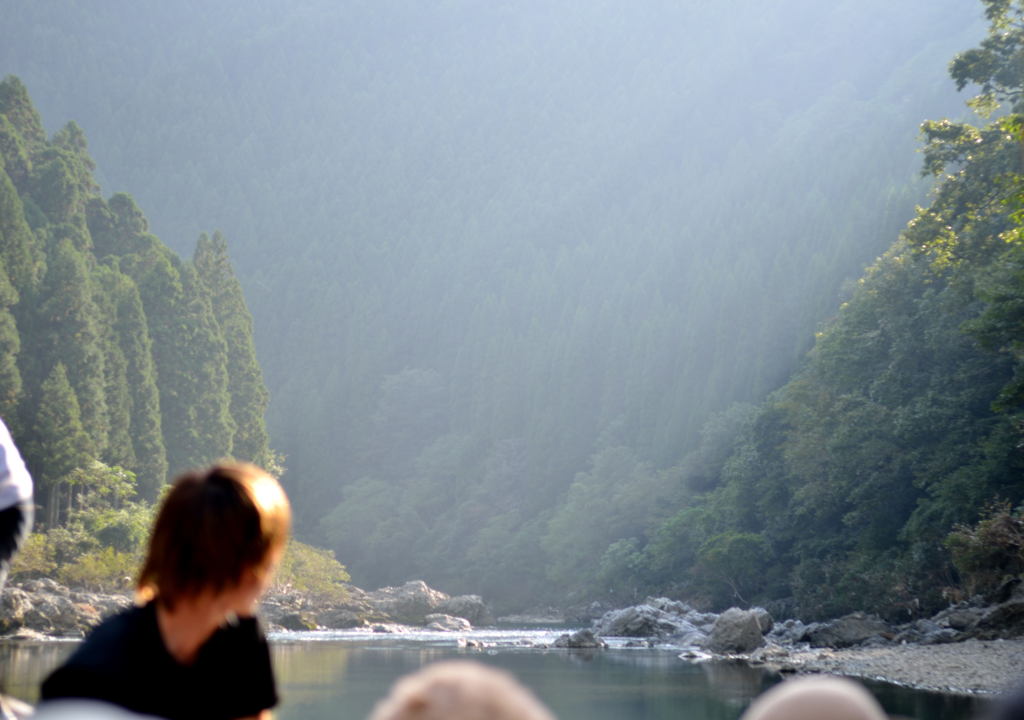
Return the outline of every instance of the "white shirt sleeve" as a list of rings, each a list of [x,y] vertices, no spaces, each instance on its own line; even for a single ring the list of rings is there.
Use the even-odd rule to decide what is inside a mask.
[[[0,419],[0,511],[31,499],[33,490],[32,479],[6,425]]]

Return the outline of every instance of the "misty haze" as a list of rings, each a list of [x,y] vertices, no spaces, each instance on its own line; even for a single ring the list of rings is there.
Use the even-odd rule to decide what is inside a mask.
[[[294,533],[306,555],[286,567],[293,585],[314,565],[367,590],[420,580],[451,595],[480,594],[496,615],[557,615],[572,624],[659,596],[710,612],[758,606],[808,624],[862,610],[889,624],[929,618],[953,603],[991,594],[1024,571],[1016,540],[993,530],[1024,521],[1024,389],[1019,312],[1021,285],[1020,79],[981,62],[950,63],[992,35],[985,11],[1000,4],[970,0],[577,3],[366,0],[240,3],[0,2],[0,261],[0,402],[37,480],[38,563],[20,575],[107,586],[131,573],[150,508],[169,477],[229,455],[278,471],[296,510]],[[108,554],[104,570],[65,570],[80,553]],[[89,535],[71,550],[44,534],[63,527]],[[1019,56],[1022,31],[1011,23],[1006,40]]]

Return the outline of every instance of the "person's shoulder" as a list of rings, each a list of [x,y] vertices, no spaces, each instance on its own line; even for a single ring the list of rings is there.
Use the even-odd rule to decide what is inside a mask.
[[[90,634],[108,633],[126,630],[135,630],[143,626],[149,626],[156,627],[156,615],[154,603],[144,605],[132,605],[104,619]]]
[[[158,632],[154,608],[150,605],[145,606],[132,606],[105,619],[88,634],[75,655],[87,655],[97,652],[101,652],[109,648],[123,648],[127,640],[143,640],[148,633]]]
[[[43,697],[90,697],[91,693],[86,692],[89,683],[98,682],[103,676],[117,676],[137,663],[131,648],[138,643],[150,632],[156,631],[155,618],[150,619],[147,608],[133,606],[107,618],[91,631],[70,657],[47,678],[43,685]]]
[[[145,607],[131,607],[105,620],[91,632],[66,661],[49,675],[42,684],[40,694],[43,701],[69,698],[101,700],[125,705],[124,698],[133,698],[140,690],[148,673],[159,672],[162,644],[154,640],[159,634],[154,615]]]

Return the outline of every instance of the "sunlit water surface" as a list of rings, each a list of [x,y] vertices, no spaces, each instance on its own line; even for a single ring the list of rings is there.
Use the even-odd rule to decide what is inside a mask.
[[[563,630],[478,630],[458,636],[447,633],[424,632],[398,635],[329,631],[271,634],[272,651],[282,702],[276,713],[277,720],[342,720],[364,718],[397,678],[438,659],[471,658],[512,672],[547,704],[561,720],[619,720],[625,718],[701,720],[736,720],[753,698],[779,680],[774,676],[739,664],[715,662],[691,663],[678,659],[678,650],[626,648],[624,641],[612,641],[610,650],[595,652],[534,648],[553,641]],[[0,643],[0,685],[9,693],[34,702],[41,679],[73,650],[76,643],[54,641],[39,643]],[[881,684],[869,685],[890,714],[923,720],[968,720],[975,717],[983,705],[971,699],[909,690]],[[486,646],[483,650],[459,648],[457,637],[478,641]]]

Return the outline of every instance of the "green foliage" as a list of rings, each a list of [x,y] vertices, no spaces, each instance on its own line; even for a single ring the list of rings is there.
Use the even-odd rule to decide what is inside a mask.
[[[986,8],[986,16],[990,22],[990,33],[978,47],[958,55],[950,64],[950,73],[960,91],[970,83],[980,85],[980,93],[968,102],[984,117],[988,117],[1003,103],[1009,103],[1013,112],[1020,112],[1024,109],[1022,93],[1024,89],[1024,4],[1017,0],[981,0]]]
[[[57,572],[57,579],[67,585],[99,592],[129,592],[134,586],[134,577],[139,564],[139,556],[134,553],[121,552],[109,545],[100,549],[87,552],[79,556],[71,563],[61,566]]]
[[[30,534],[13,559],[9,577],[16,580],[52,577],[57,568],[55,557],[55,550],[47,533],[35,531]]]
[[[768,544],[763,536],[753,533],[724,532],[712,536],[699,548],[693,573],[697,582],[711,591],[714,604],[718,606],[733,604],[748,605],[752,596],[764,587],[765,571],[771,560]]]
[[[548,573],[554,582],[579,588],[593,587],[600,578],[606,580],[611,576],[602,570],[600,563],[595,566],[590,559],[604,556],[610,561],[625,549],[620,545],[608,557],[608,548],[621,539],[641,536],[647,522],[654,516],[665,491],[662,485],[664,478],[625,447],[609,447],[594,455],[590,472],[578,474],[570,488],[567,498],[550,520],[548,532],[543,542],[548,555]]]
[[[981,593],[986,595],[994,591],[1007,579],[1019,576],[1024,572],[1024,507],[1013,508],[1009,502],[997,501],[986,507],[976,524],[957,524],[945,539],[945,545],[951,553],[953,562],[962,579],[969,594]]]
[[[227,346],[214,316],[210,299],[205,293],[195,269],[179,260],[164,248],[152,247],[123,259],[119,266],[137,283],[152,343],[153,363],[158,383],[161,424],[169,469],[174,473],[203,465],[231,454],[235,426],[230,414],[227,368]]]
[[[6,116],[19,136],[27,143],[34,146],[45,141],[45,133],[43,129],[41,120],[29,97],[28,92],[23,83],[17,78],[13,76],[7,76],[0,83],[0,115]]]
[[[267,396],[252,348],[251,319],[224,251],[206,287],[191,263],[185,263],[148,232],[147,220],[129,195],[119,193],[104,202],[93,174],[95,169],[82,128],[70,121],[48,141],[22,82],[10,76],[0,83],[0,413],[15,433],[36,481],[37,527],[23,572],[36,575],[53,569],[69,582],[104,588],[121,587],[137,561],[151,520],[151,506],[168,477],[168,447],[179,471],[231,454],[236,427],[230,413],[234,402],[246,409],[239,413],[253,439],[250,459],[272,463],[262,416]],[[231,295],[222,329],[212,309],[217,293]],[[228,368],[228,350],[239,350],[250,366]],[[229,386],[228,371],[238,371],[240,385]],[[218,234],[215,250],[225,245]]]
[[[345,585],[351,578],[343,565],[336,560],[333,551],[317,548],[293,539],[289,543],[276,575],[276,586],[306,593],[326,601],[342,602],[346,597]]]
[[[231,444],[232,454],[237,458],[265,466],[270,463],[271,457],[264,418],[269,398],[256,356],[252,328],[252,318],[245,304],[241,286],[235,276],[228,257],[226,240],[216,231],[211,239],[204,234],[199,240],[192,260],[205,293],[210,297],[213,313],[227,346],[228,392],[230,396],[230,413],[235,429]]]
[[[925,173],[940,178],[930,207],[920,209],[898,241],[867,270],[835,318],[821,330],[803,368],[766,400],[729,446],[731,452],[700,472],[687,506],[650,533],[643,553],[646,576],[689,593],[707,592],[713,605],[734,602],[781,602],[797,614],[816,619],[863,608],[896,618],[935,610],[945,602],[941,590],[955,583],[954,564],[970,590],[990,589],[1008,574],[1020,573],[1018,518],[1005,504],[987,512],[979,525],[969,525],[994,497],[1024,501],[1022,347],[1024,276],[1021,251],[1022,163],[1019,116],[1008,116],[979,127],[944,120],[924,124]],[[1019,3],[989,2],[992,32],[981,51],[962,54],[951,68],[960,87],[970,80],[983,86],[979,109],[996,101],[1018,105],[1024,74],[1016,71],[1022,32]]]
[[[332,87],[360,87],[358,106],[347,93],[312,95],[270,54],[253,96],[169,112],[165,78],[189,83],[192,71],[161,62],[161,82],[130,82],[137,112],[132,132],[107,136],[103,157],[124,157],[119,177],[135,172],[157,225],[182,241],[219,221],[234,223],[247,280],[257,284],[262,356],[275,391],[276,439],[289,450],[299,527],[320,527],[360,580],[400,581],[415,574],[530,603],[558,577],[552,595],[578,581],[596,589],[695,588],[694,567],[702,567],[703,593],[733,592],[706,564],[751,537],[763,538],[764,582],[743,585],[743,597],[790,596],[793,568],[827,563],[845,589],[893,542],[916,576],[932,561],[914,556],[997,488],[1015,492],[1014,421],[991,411],[992,397],[1012,378],[1010,345],[997,341],[995,360],[958,329],[988,302],[974,293],[985,267],[966,268],[1000,247],[1000,217],[969,213],[1000,199],[985,178],[999,176],[1003,145],[986,129],[935,128],[931,164],[972,190],[926,210],[898,251],[882,260],[835,323],[825,328],[810,368],[756,411],[698,434],[708,417],[737,400],[756,401],[784,381],[809,345],[812,329],[835,304],[837,286],[889,243],[921,190],[910,184],[910,127],[937,95],[917,70],[943,42],[961,42],[964,5],[843,2],[803,4],[809,24],[877,38],[878,52],[860,54],[857,73],[830,77],[807,58],[836,57],[836,37],[773,26],[773,5],[751,14],[762,43],[735,42],[736,14],[708,3],[656,3],[648,12],[617,14],[606,28],[553,11],[551,31],[518,48],[521,73],[500,73],[500,114],[487,107],[488,59],[456,35],[408,44],[415,78],[363,83],[361,23],[379,20],[369,3],[345,17],[353,35],[330,46],[346,54],[320,65]],[[96,260],[116,262],[140,289],[159,385],[160,427],[174,470],[225,450],[245,457],[242,413],[223,396],[216,338],[179,265],[153,240],[131,198],[96,199],[82,179],[84,145],[69,128],[52,154],[38,153],[39,137],[10,152],[25,200],[21,214],[40,236],[54,237],[57,219],[79,228],[83,202]],[[110,42],[110,9],[10,9],[7,28],[22,20],[92,38],[77,58],[131,58],[132,41]],[[666,88],[685,87],[693,107],[714,106],[722,88],[678,70],[707,67],[711,57],[733,78],[749,63],[761,78],[787,77],[743,92],[743,112],[679,113],[660,103]],[[254,46],[273,52],[280,23],[257,9],[203,51],[242,62]],[[637,55],[589,62],[610,39],[644,33],[653,26],[713,28],[688,44],[690,62],[670,31]],[[237,128],[223,107],[253,107],[251,134],[222,142],[215,127]],[[229,396],[236,376],[222,312],[210,307],[224,343]],[[332,20],[329,4],[314,2],[294,22]],[[123,399],[109,395],[109,454]],[[816,75],[813,92],[787,80],[807,67]],[[107,348],[104,379],[120,375],[118,354]],[[329,111],[344,97],[344,132]],[[790,48],[765,64],[765,44]],[[62,181],[75,188],[68,198],[50,196]],[[449,14],[474,5],[457,1],[443,6]],[[71,243],[85,254],[90,238],[79,235]],[[205,87],[222,100],[215,72]],[[214,268],[197,250],[196,271]],[[666,10],[676,22],[647,23]],[[830,172],[808,172],[825,156]],[[640,136],[622,132],[645,118]],[[467,49],[482,62],[456,62]],[[310,96],[326,103],[309,113]],[[239,161],[267,157],[265,167]]]
[[[41,505],[45,510],[45,521],[50,527],[60,522],[61,516],[62,479],[77,468],[88,465],[93,454],[92,442],[82,426],[81,417],[77,398],[69,382],[63,364],[57,363],[43,384],[31,436],[37,439],[25,446],[26,461],[36,480],[37,505]]]
[[[0,163],[15,187],[26,187],[31,174],[31,159],[23,141],[11,122],[6,115],[0,115]]]
[[[153,506],[136,500],[136,482],[133,474],[119,467],[111,467],[94,460],[88,467],[77,467],[51,484],[50,503],[60,502],[62,513],[57,523],[48,512],[46,527],[31,534],[26,557],[12,572],[13,577],[33,577],[53,574],[64,583],[99,590],[122,590],[128,587],[139,563],[153,517]]]
[[[609,545],[601,557],[596,574],[598,582],[608,588],[615,589],[633,589],[633,595],[631,599],[635,600],[638,594],[637,589],[642,584],[643,570],[643,559],[639,538],[618,539]]]

